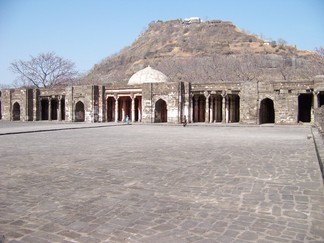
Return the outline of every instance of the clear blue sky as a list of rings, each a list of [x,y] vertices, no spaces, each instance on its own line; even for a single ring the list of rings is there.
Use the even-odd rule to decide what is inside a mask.
[[[40,53],[53,51],[60,56],[75,62],[78,71],[87,72],[104,58],[117,52],[121,49],[130,45],[147,27],[151,21],[195,17],[199,17],[203,20],[223,20],[230,21],[240,28],[275,40],[282,38],[290,44],[296,44],[298,49],[313,50],[317,47],[324,46],[324,0],[273,0],[269,1],[249,0],[0,0],[0,84],[11,84],[16,77],[8,68],[11,62],[21,59],[28,60],[30,55],[35,56]]]

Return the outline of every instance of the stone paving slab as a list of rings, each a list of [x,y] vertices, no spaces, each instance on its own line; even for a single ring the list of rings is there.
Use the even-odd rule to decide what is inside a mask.
[[[310,127],[255,127],[181,126],[133,126],[102,126],[95,129],[85,129],[19,134],[0,136],[0,235],[5,237],[4,242],[196,242],[324,242],[324,197],[322,180]]]
[[[2,121],[0,119],[0,136],[4,135],[8,135],[28,133],[46,132],[51,131],[71,130],[74,129],[95,128],[113,126],[122,125],[126,125],[123,123],[89,123],[79,122],[81,123],[73,122],[62,122],[50,121],[26,122],[16,121],[18,122]]]

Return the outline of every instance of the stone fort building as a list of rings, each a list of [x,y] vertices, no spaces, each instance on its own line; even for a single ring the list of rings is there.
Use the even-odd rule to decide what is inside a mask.
[[[171,82],[167,76],[149,66],[135,73],[129,80],[128,85],[115,85],[111,84],[103,85],[58,87],[34,89],[30,88],[0,90],[0,118],[9,121],[45,121],[92,122],[124,122],[127,115],[131,122],[150,123],[180,123],[185,115],[188,122],[258,124],[270,123],[279,124],[297,124],[301,122],[314,122],[316,112],[324,103],[324,76],[316,76],[314,80],[298,81],[263,81],[208,83]]]

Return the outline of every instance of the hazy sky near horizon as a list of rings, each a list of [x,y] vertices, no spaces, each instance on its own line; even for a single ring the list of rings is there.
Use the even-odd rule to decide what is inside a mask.
[[[230,21],[241,29],[263,36],[267,39],[277,40],[281,38],[303,50],[313,50],[317,47],[324,47],[324,0],[274,0],[270,1],[248,0],[0,0],[0,85],[10,85],[16,77],[8,68],[14,60],[26,60],[43,52],[54,52],[58,55],[74,62],[78,71],[84,74],[103,59],[118,52],[123,48],[132,44],[142,32],[146,30],[150,22],[160,20],[168,20],[192,17],[199,17],[203,20],[219,20]]]

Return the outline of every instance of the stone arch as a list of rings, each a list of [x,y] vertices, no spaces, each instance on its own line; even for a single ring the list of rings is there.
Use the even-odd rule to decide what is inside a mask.
[[[167,104],[163,99],[159,99],[155,104],[155,111],[154,122],[156,123],[167,122]]]
[[[79,101],[78,101],[75,106],[75,121],[78,122],[84,122],[85,120],[85,110],[83,102]]]
[[[15,102],[13,106],[12,115],[13,122],[14,121],[19,121],[20,119],[20,104],[17,102]]]
[[[262,100],[260,104],[259,117],[260,124],[270,123],[274,123],[275,121],[275,115],[274,104],[273,100],[269,98],[266,98]]]

